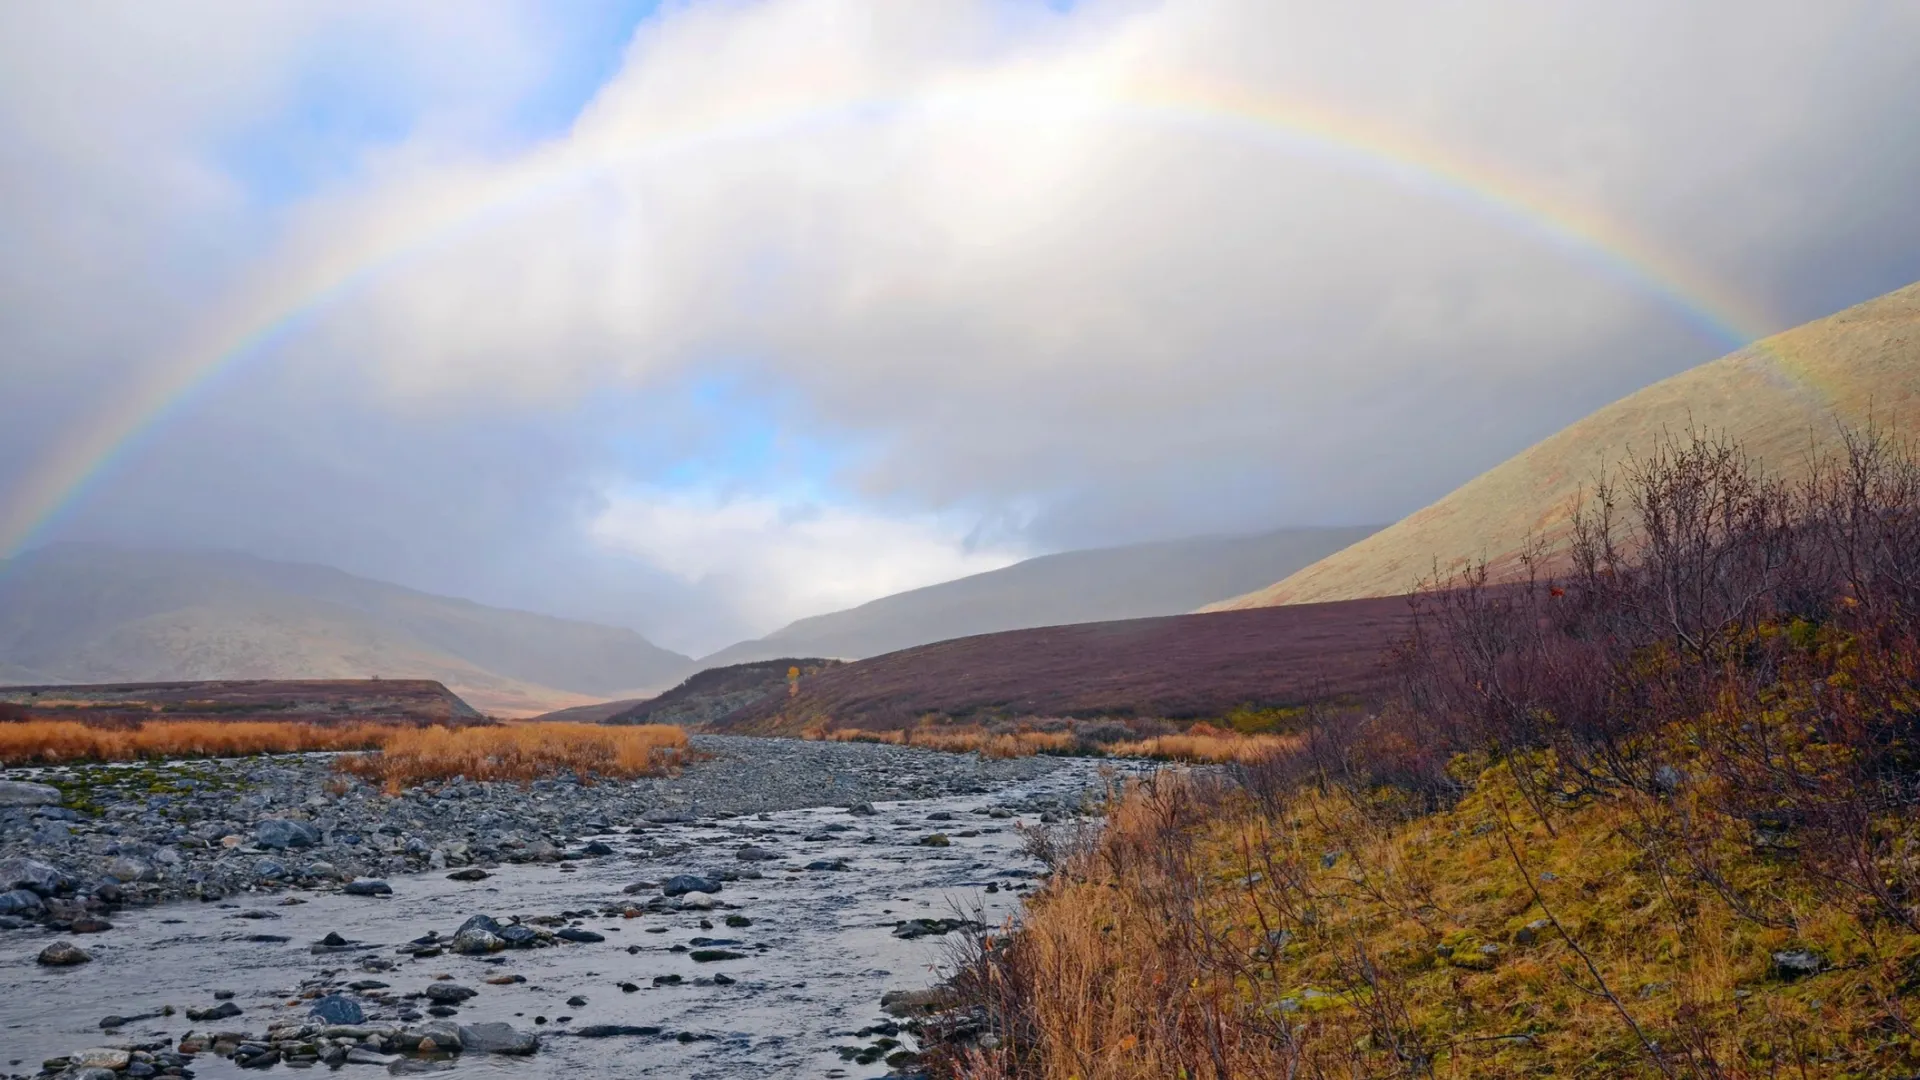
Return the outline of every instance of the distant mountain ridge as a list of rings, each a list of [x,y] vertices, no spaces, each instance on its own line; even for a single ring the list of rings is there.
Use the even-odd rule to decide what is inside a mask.
[[[1572,500],[1601,470],[1616,471],[1628,453],[1648,453],[1667,436],[1693,430],[1729,436],[1765,468],[1792,476],[1810,450],[1835,451],[1843,425],[1859,431],[1868,424],[1902,439],[1920,437],[1920,282],[1790,330],[1642,389],[1584,418],[1470,481],[1431,505],[1347,548],[1270,584],[1203,610],[1225,610],[1403,594],[1437,568],[1444,573],[1484,558],[1496,577],[1515,572],[1520,551],[1531,536],[1555,544],[1566,537]]]
[[[669,687],[693,670],[692,660],[654,645],[630,630],[490,607],[362,578],[325,566],[278,562],[230,553],[139,550],[98,545],[64,544],[32,551],[0,565],[0,681],[27,683],[122,682],[222,679],[423,678],[438,680],[483,711],[504,715],[528,714]]]
[[[1285,529],[1247,536],[1209,537],[1073,551],[1036,557],[1005,568],[887,596],[847,610],[801,619],[760,639],[733,645],[699,661],[704,668],[798,656],[859,659],[940,641],[1000,631],[1179,614],[1275,580],[1372,534],[1378,526]]]

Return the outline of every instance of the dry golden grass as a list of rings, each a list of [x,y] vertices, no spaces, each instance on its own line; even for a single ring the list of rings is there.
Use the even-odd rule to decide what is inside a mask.
[[[1213,764],[1250,764],[1298,745],[1303,739],[1298,735],[1245,734],[1198,723],[1186,732],[1109,745],[1105,751],[1114,756]]]
[[[398,729],[391,725],[365,723],[329,726],[280,721],[152,721],[131,728],[106,728],[69,721],[34,720],[0,725],[0,765],[49,764],[80,761],[116,761],[148,758],[236,756],[264,753],[361,750],[377,748]]]
[[[1100,846],[1072,857],[1031,902],[1021,930],[976,967],[974,999],[998,997],[1009,1046],[948,1064],[951,1073],[972,1078],[1043,1077],[1048,1080],[1299,1075],[1329,1077],[1869,1077],[1913,1075],[1920,1066],[1920,936],[1896,925],[1863,926],[1807,890],[1778,862],[1741,841],[1720,853],[1727,881],[1778,900],[1786,914],[1776,926],[1741,917],[1709,883],[1659,875],[1629,837],[1641,820],[1629,804],[1596,802],[1558,819],[1551,833],[1529,816],[1505,765],[1487,770],[1457,808],[1405,821],[1337,793],[1307,790],[1264,810],[1242,792],[1209,793],[1165,777],[1137,788],[1115,806]],[[1772,968],[1775,951],[1807,948],[1825,959],[1825,973],[1789,981]]]
[[[626,778],[665,774],[683,761],[688,747],[685,730],[671,725],[608,726],[559,722],[548,722],[452,729],[437,727],[393,730],[380,745],[380,753],[342,757],[336,767],[397,791],[420,783],[462,776],[468,779],[524,782],[569,771],[580,777]]]
[[[978,727],[959,728],[927,728],[875,731],[859,729],[809,729],[802,734],[805,739],[845,742],[865,742],[916,747],[950,753],[976,753],[991,759],[1006,759],[1044,754],[1069,754],[1083,752],[1071,732],[1014,731],[997,733]]]
[[[1098,744],[1081,740],[1072,730],[996,732],[980,726],[882,730],[810,728],[801,733],[805,739],[911,746],[951,753],[978,753],[987,758],[1005,759],[1046,754],[1128,757],[1210,764],[1251,763],[1298,744],[1299,737],[1291,735],[1246,734],[1201,723],[1184,732],[1116,743]]]

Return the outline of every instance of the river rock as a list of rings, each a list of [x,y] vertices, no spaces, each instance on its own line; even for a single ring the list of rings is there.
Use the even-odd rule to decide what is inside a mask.
[[[317,845],[321,838],[319,831],[307,822],[288,819],[268,818],[257,823],[254,832],[254,841],[263,847],[280,850],[312,847]]]
[[[364,1022],[364,1014],[360,1005],[352,999],[340,994],[329,994],[315,1000],[310,1008],[309,1015],[331,1025],[358,1025]]]
[[[428,999],[439,1004],[452,1004],[464,1001],[477,995],[475,990],[455,983],[437,982],[428,985],[425,994]]]
[[[45,898],[71,891],[79,884],[73,877],[53,865],[34,859],[17,857],[0,860],[0,889],[27,889]]]
[[[37,961],[40,965],[54,967],[73,966],[89,962],[92,958],[88,953],[68,941],[56,941],[43,949],[37,956]]]
[[[105,874],[123,883],[150,882],[157,878],[157,873],[151,865],[139,859],[123,855],[112,859],[105,868]]]
[[[754,845],[746,845],[736,851],[736,858],[741,861],[754,862],[772,861],[778,859],[778,855],[764,848]]]
[[[70,1056],[69,1068],[99,1068],[119,1071],[128,1067],[132,1055],[127,1049],[102,1047],[82,1050]]]
[[[44,903],[38,893],[25,889],[15,889],[0,894],[0,915],[35,916],[44,911]]]
[[[691,893],[702,893],[711,894],[722,890],[722,883],[709,877],[691,874],[679,874],[667,879],[661,886],[662,894],[669,897],[680,896]]]
[[[466,955],[478,955],[499,951],[506,947],[506,943],[499,935],[479,926],[472,926],[461,930],[453,937],[450,947],[453,952]]]
[[[530,1055],[538,1049],[539,1041],[535,1034],[518,1031],[505,1023],[495,1022],[460,1026],[458,1030],[460,1045],[468,1051],[512,1055]]]
[[[719,905],[717,898],[705,892],[690,892],[679,896],[679,907],[684,910],[713,910]]]
[[[475,914],[464,921],[456,930],[455,935],[473,929],[483,930],[490,934],[498,935],[502,927],[496,920],[486,914]]]
[[[0,781],[0,807],[57,806],[62,797],[59,789],[48,785],[22,781]]]
[[[598,943],[606,941],[604,935],[594,932],[571,927],[567,927],[556,932],[556,936],[563,940],[578,943]]]
[[[519,924],[503,927],[498,937],[510,948],[532,948],[540,939],[540,933],[533,927]]]
[[[471,882],[484,880],[491,876],[487,871],[477,867],[470,867],[455,871],[446,875],[447,879],[462,882]]]
[[[391,895],[392,889],[388,882],[379,879],[359,878],[349,882],[341,888],[347,895],[364,896],[380,896]]]

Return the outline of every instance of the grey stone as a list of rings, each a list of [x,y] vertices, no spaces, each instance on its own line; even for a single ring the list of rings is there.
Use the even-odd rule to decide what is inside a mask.
[[[357,1025],[364,1022],[364,1013],[358,1002],[341,994],[330,994],[317,999],[313,1002],[308,1015],[332,1025]]]
[[[512,1055],[530,1055],[539,1048],[539,1040],[534,1034],[521,1032],[504,1023],[495,1022],[460,1026],[459,1034],[461,1044],[467,1051]]]
[[[0,807],[56,806],[61,800],[61,793],[58,788],[33,782],[0,780]]]
[[[463,929],[454,936],[450,945],[451,951],[465,955],[477,955],[495,952],[506,947],[506,942],[498,935],[478,926]]]
[[[476,996],[476,991],[458,984],[442,982],[437,982],[428,985],[425,992],[427,999],[439,1004],[451,1004],[461,1002]]]
[[[26,889],[44,897],[72,891],[79,884],[75,878],[51,864],[28,858],[17,857],[0,860],[0,889]]]
[[[254,841],[263,847],[279,850],[305,848],[317,845],[321,839],[319,831],[306,822],[288,819],[268,818],[257,823],[254,832]]]
[[[0,894],[0,914],[30,916],[36,915],[44,911],[44,903],[38,893],[25,889],[16,889]]]
[[[37,956],[37,963],[44,966],[57,967],[74,966],[89,962],[92,958],[88,953],[68,941],[56,941],[43,949]]]
[[[342,891],[348,895],[363,896],[383,896],[392,894],[392,888],[386,881],[377,879],[359,878],[348,883],[342,887]]]
[[[669,878],[662,883],[661,890],[663,895],[671,897],[697,892],[710,894],[720,892],[723,884],[711,878],[690,874],[680,874]]]

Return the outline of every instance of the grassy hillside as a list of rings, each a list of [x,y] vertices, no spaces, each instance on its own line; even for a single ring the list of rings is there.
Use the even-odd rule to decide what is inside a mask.
[[[325,567],[271,562],[232,554],[137,551],[89,545],[62,545],[23,555],[0,567],[0,669],[30,675],[35,682],[113,682],[269,678],[428,678],[444,683],[483,711],[500,715],[527,715],[673,684],[692,666],[688,659],[654,646],[632,631],[494,608],[363,579]]]
[[[1104,832],[1065,825],[1031,842],[1055,869],[1014,931],[973,945],[934,1029],[937,1073],[979,1080],[1268,1077],[1880,1078],[1920,1076],[1920,465],[1913,449],[1856,437],[1847,456],[1793,487],[1756,474],[1734,445],[1707,439],[1674,444],[1624,494],[1617,518],[1581,520],[1572,572],[1549,583],[1491,587],[1478,567],[1421,596],[1397,691],[1363,712],[1316,711],[1275,753],[1230,772],[1155,776],[1115,800]]]
[[[943,640],[1015,629],[1179,614],[1273,581],[1374,532],[1371,527],[1289,529],[1249,536],[1201,538],[1060,553],[1035,558],[1004,568],[882,598],[849,610],[802,619],[762,639],[735,645],[701,661],[709,667],[795,656],[864,658]]]
[[[1692,427],[1728,435],[1767,466],[1789,473],[1803,461],[1811,445],[1833,449],[1842,423],[1859,428],[1871,415],[1877,425],[1920,435],[1920,287],[1918,283],[1828,317],[1804,325],[1641,390],[1587,417],[1469,482],[1434,504],[1263,589],[1211,606],[1215,610],[1405,594],[1438,565],[1444,574],[1478,558],[1487,560],[1496,577],[1511,570],[1530,534],[1552,541],[1564,539],[1569,504],[1601,469],[1613,470],[1630,452],[1650,452],[1667,432],[1681,433]]]
[[[847,664],[802,679],[793,695],[776,695],[716,722],[723,730],[792,734],[818,726],[879,729],[908,727],[927,715],[963,722],[1029,716],[1125,715],[1182,719],[1220,716],[1240,706],[1288,706],[1319,697],[1363,692],[1381,679],[1381,652],[1407,629],[1408,606],[1397,599],[1208,615],[1187,615],[1018,630],[946,641]]]

